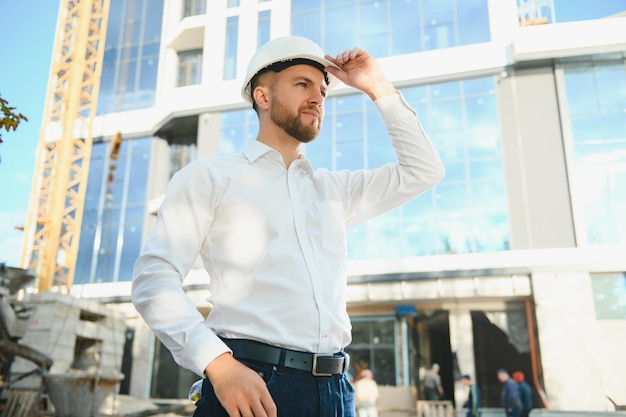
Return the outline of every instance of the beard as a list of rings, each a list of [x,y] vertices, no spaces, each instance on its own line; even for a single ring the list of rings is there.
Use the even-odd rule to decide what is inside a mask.
[[[270,111],[271,120],[278,126],[282,128],[285,132],[302,143],[309,143],[319,135],[322,124],[322,115],[321,111],[315,110],[320,114],[319,118],[310,124],[306,124],[301,121],[300,115],[302,110],[306,110],[309,108],[299,108],[295,114],[290,111],[284,104],[277,99],[275,99],[272,103]]]

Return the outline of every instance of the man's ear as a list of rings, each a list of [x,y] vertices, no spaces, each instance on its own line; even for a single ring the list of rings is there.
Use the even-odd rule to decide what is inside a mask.
[[[265,86],[258,86],[254,89],[253,93],[253,99],[257,104],[258,109],[269,109],[269,88]]]

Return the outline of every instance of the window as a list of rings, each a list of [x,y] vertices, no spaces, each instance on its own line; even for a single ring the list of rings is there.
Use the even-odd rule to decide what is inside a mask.
[[[538,1],[518,0],[518,13],[520,20],[520,25],[558,23],[605,18],[625,12],[626,7],[622,1],[608,0],[597,0],[592,3],[586,0],[544,0]]]
[[[188,145],[182,144],[172,143],[169,148],[170,157],[169,172],[169,178],[172,178],[175,173],[188,164],[196,159],[197,159],[197,147],[195,143],[189,144]]]
[[[374,259],[454,253],[469,253],[508,250],[509,224],[502,158],[495,80],[491,76],[473,79],[401,89],[403,95],[420,116],[420,120],[442,157],[447,175],[437,187],[404,205],[348,230],[349,259]],[[388,141],[378,139],[387,137],[386,129],[371,101],[361,94],[327,99],[324,125],[320,137],[306,146],[306,154],[314,168],[349,169],[373,168],[396,160],[395,151]]]
[[[240,5],[240,0],[228,0],[227,3],[227,7],[230,8],[239,7]]]
[[[196,50],[178,52],[179,61],[178,66],[178,76],[177,87],[200,84],[201,83],[202,63],[203,54],[201,49]]]
[[[271,11],[269,10],[259,12],[258,17],[258,26],[257,47],[259,47],[266,43],[270,40],[271,16]]]
[[[626,320],[626,273],[619,273],[607,275],[596,275],[591,277],[595,306],[596,318],[600,320]]]
[[[226,33],[226,39],[224,63],[224,80],[232,80],[236,78],[237,62],[238,25],[239,21],[238,16],[232,16],[227,18]]]
[[[396,335],[397,331],[396,326],[396,322],[394,318],[377,318],[373,319],[353,319],[352,324],[352,342],[346,350],[351,357],[351,371],[355,377],[359,368],[364,367],[371,369],[376,376],[376,380],[379,385],[396,385]]]
[[[530,26],[542,24],[554,23],[555,11],[554,0],[517,0],[518,14],[519,26]]]
[[[183,16],[186,17],[204,14],[206,13],[206,0],[185,0],[184,5],[184,12]]]
[[[124,140],[121,145],[119,156],[113,172],[113,181],[109,182],[108,178],[111,171],[111,161],[109,157],[110,145],[104,142],[93,144],[87,189],[85,199],[84,210],[74,283],[78,284],[123,281],[131,281],[134,264],[140,253],[144,219],[151,145],[151,137],[132,140]]]
[[[258,118],[255,112],[251,109],[241,110],[221,113],[220,118],[220,125],[218,145],[218,155],[230,155],[242,150],[246,142],[256,139],[258,128]]]
[[[326,2],[307,0],[293,0],[291,20],[292,34],[306,37],[318,43],[325,50],[338,52],[342,46],[332,44],[339,41],[342,45],[356,44],[377,57],[382,57],[484,42],[490,41],[489,18],[487,0],[458,1],[450,0],[415,0],[409,1],[381,0],[346,0],[339,2]]]
[[[580,215],[576,223],[577,233],[581,238],[584,245],[626,244],[626,61],[618,62],[568,66],[564,70],[564,82],[568,113],[566,120],[569,120],[574,159],[570,165],[574,171],[572,187],[575,207]]]
[[[119,1],[111,1],[107,30],[97,110],[98,115],[115,112],[146,108],[150,107],[154,102],[159,55],[163,6],[163,0],[138,0],[131,2]]]

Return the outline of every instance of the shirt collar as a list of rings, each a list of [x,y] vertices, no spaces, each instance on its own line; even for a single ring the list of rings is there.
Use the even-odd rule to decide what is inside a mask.
[[[276,152],[274,149],[256,140],[246,142],[244,146],[243,153],[250,163],[253,163],[262,156],[269,152],[273,151]]]
[[[242,152],[251,164],[269,152],[273,152],[279,154],[276,150],[265,144],[256,140],[254,140],[246,143]],[[304,155],[300,155],[302,156],[297,160],[293,162],[299,165],[304,171],[312,177],[313,175],[313,171],[312,167],[309,162]]]

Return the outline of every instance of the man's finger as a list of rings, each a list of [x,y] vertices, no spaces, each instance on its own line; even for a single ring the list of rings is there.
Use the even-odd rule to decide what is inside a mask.
[[[266,413],[268,417],[277,417],[277,409],[276,405],[268,391],[266,391],[266,393],[261,396],[261,402],[262,406]]]

